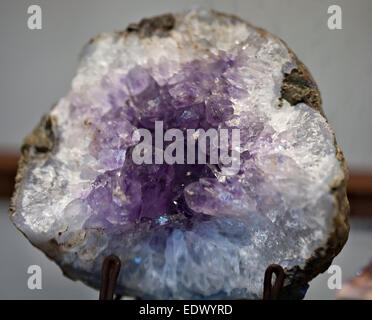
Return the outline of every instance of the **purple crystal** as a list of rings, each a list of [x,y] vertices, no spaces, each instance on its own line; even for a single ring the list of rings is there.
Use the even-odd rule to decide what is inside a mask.
[[[94,213],[92,220],[101,220],[105,225],[123,223],[127,220],[133,222],[142,218],[157,218],[161,216],[179,213],[189,215],[193,213],[191,209],[179,211],[175,203],[185,203],[184,194],[184,187],[204,177],[215,177],[207,165],[169,165],[165,164],[137,165],[131,161],[128,146],[134,128],[154,129],[155,121],[163,121],[164,129],[173,128],[182,130],[204,128],[202,129],[216,128],[232,117],[233,110],[228,91],[232,87],[224,78],[223,73],[232,66],[229,58],[219,58],[206,63],[198,62],[187,63],[180,72],[183,78],[175,80],[170,79],[168,84],[160,86],[145,68],[136,66],[127,73],[115,87],[109,87],[107,99],[110,103],[110,108],[100,119],[96,119],[95,139],[91,144],[92,153],[107,167],[117,169],[108,171],[98,176],[86,201]],[[218,95],[214,93],[217,89]]]

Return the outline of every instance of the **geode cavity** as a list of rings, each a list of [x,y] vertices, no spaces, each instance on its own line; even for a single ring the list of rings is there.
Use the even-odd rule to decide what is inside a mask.
[[[341,150],[337,146],[333,132],[323,114],[317,86],[306,68],[280,39],[235,17],[208,11],[191,11],[186,14],[164,15],[132,24],[125,31],[97,36],[86,46],[71,90],[43,119],[38,127],[25,139],[10,214],[12,220],[31,242],[58,263],[68,277],[81,280],[91,286],[99,288],[102,260],[111,253],[121,258],[122,266],[118,281],[117,293],[148,298],[262,298],[264,272],[268,265],[276,262],[285,268],[286,276],[282,297],[294,297],[303,294],[309,280],[326,269],[345,243],[348,235],[348,206],[345,190],[347,172]],[[138,127],[154,131],[155,121],[163,121],[164,129],[211,128],[240,128],[240,170],[232,175],[223,175],[218,165],[188,164],[135,164],[131,156],[134,145],[132,134]]]

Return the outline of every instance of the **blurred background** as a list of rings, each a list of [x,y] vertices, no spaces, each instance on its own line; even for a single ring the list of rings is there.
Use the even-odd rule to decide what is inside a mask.
[[[308,67],[318,84],[322,95],[324,109],[330,123],[335,131],[339,145],[343,149],[351,174],[348,190],[352,213],[350,238],[346,246],[333,263],[341,266],[343,281],[352,278],[372,257],[372,89],[372,61],[370,57],[372,50],[372,0],[207,0],[203,1],[171,0],[132,1],[126,0],[49,0],[29,1],[0,0],[0,271],[0,299],[97,299],[98,293],[78,282],[74,282],[64,277],[58,267],[30,244],[11,224],[7,215],[10,195],[12,191],[21,142],[54,103],[68,92],[78,63],[78,56],[83,45],[96,34],[125,29],[129,23],[138,21],[142,18],[164,13],[184,11],[193,7],[209,8],[236,15],[281,37]],[[324,273],[311,282],[306,299],[334,299],[336,292],[328,288],[327,284],[330,274]],[[29,290],[27,286],[27,267],[34,264],[41,266],[43,273],[43,290]],[[39,5],[42,10],[42,30],[29,30],[27,26],[27,10],[30,5]],[[338,5],[342,10],[342,30],[329,30],[327,23],[330,16],[327,12],[330,5]]]

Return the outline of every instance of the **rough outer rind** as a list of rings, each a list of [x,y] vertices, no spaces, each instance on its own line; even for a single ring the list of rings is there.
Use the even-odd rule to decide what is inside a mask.
[[[285,269],[286,276],[284,286],[281,292],[281,299],[294,299],[303,298],[304,294],[303,289],[307,287],[308,282],[318,274],[326,271],[335,257],[341,250],[348,238],[349,228],[349,205],[346,193],[346,187],[348,179],[348,171],[342,151],[337,144],[334,132],[332,131],[337,158],[344,173],[344,179],[335,180],[330,188],[330,192],[334,197],[335,209],[333,215],[333,226],[326,245],[315,250],[304,266],[297,266],[290,269]],[[288,47],[284,41],[262,29],[251,25],[238,17],[217,12],[215,14],[242,22],[255,29],[264,37],[270,36],[279,39],[286,47],[296,62],[296,67],[291,70],[289,74],[285,74],[281,89],[281,100],[286,100],[292,105],[302,102],[307,104],[325,117],[321,104],[321,97],[316,83],[305,66]],[[32,133],[25,138],[21,149],[22,153],[16,178],[15,189],[11,202],[9,212],[10,216],[15,210],[15,200],[27,166],[34,161],[46,160],[58,143],[55,139],[54,131],[57,127],[57,120],[46,115]],[[171,13],[143,20],[138,24],[130,24],[126,30],[118,33],[120,37],[136,31],[140,37],[150,37],[154,34],[166,36],[168,31],[172,29],[175,19]],[[96,41],[100,37],[95,37],[89,43]],[[57,249],[57,245],[49,244]]]
[[[333,230],[331,231],[325,247],[320,247],[314,251],[312,255],[307,261],[304,267],[297,266],[288,270],[285,270],[286,274],[285,284],[281,293],[281,298],[304,298],[301,295],[302,289],[307,286],[307,283],[320,273],[325,272],[329,267],[334,259],[344,246],[348,238],[350,228],[349,223],[349,215],[350,209],[346,191],[349,175],[345,159],[342,151],[338,145],[333,131],[331,128],[334,139],[334,144],[336,151],[336,157],[340,163],[345,178],[335,180],[330,188],[330,193],[334,196],[335,210],[333,214]],[[281,90],[281,99],[285,99],[292,105],[303,102],[319,112],[328,122],[323,110],[320,93],[316,83],[308,69],[297,57],[284,41],[280,39],[284,44],[295,60],[297,65],[289,74],[285,74]]]
[[[15,202],[16,196],[25,172],[27,165],[34,161],[43,160],[47,159],[54,148],[56,144],[54,130],[57,126],[57,119],[54,118],[46,114],[41,120],[37,127],[24,139],[21,149],[21,156],[18,163],[18,169],[15,181],[15,190],[12,197],[10,205],[9,214],[11,215],[15,210]]]

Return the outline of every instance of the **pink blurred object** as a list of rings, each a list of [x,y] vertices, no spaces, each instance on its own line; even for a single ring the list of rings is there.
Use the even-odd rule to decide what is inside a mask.
[[[349,299],[368,300],[372,300],[372,260],[361,272],[361,273],[343,285],[342,289],[338,292],[336,298],[339,299]]]

